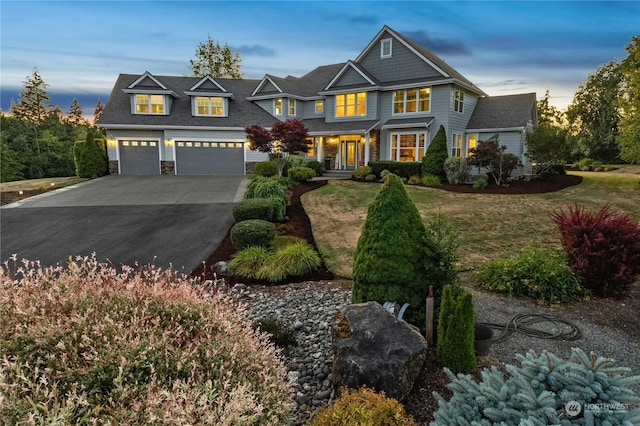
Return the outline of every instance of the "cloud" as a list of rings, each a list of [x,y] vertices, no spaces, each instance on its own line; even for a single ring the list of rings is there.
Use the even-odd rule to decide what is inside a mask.
[[[231,47],[231,51],[239,51],[241,55],[248,56],[271,57],[276,57],[276,51],[269,47],[257,44],[252,45],[241,45],[237,47]]]
[[[357,24],[365,24],[369,25],[378,24],[379,20],[378,16],[372,15],[355,15],[357,16],[353,16],[347,17],[347,21],[348,23]]]
[[[471,52],[463,42],[459,39],[441,38],[432,36],[427,31],[421,30],[416,31],[404,31],[403,34],[410,39],[423,46],[435,52],[436,53],[451,56],[470,56]]]

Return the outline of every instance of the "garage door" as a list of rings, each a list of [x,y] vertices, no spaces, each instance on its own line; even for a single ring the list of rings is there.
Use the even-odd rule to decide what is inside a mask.
[[[121,140],[119,143],[120,162],[121,174],[160,174],[160,166],[157,141],[135,141]]]
[[[235,175],[244,174],[244,144],[232,142],[199,142],[181,141],[176,143],[176,173],[182,175]]]

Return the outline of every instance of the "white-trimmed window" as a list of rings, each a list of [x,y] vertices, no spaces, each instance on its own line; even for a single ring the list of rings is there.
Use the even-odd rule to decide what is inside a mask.
[[[323,113],[324,111],[324,103],[322,99],[319,99],[315,101],[315,113]]]
[[[309,138],[308,140],[307,138],[308,144],[308,148],[305,154],[307,158],[308,157],[315,158],[317,155],[317,146],[316,139],[314,138]]]
[[[455,88],[454,95],[454,111],[456,112],[463,113],[464,101],[464,93],[463,89]]]
[[[356,93],[351,93],[335,95],[335,117],[366,116],[366,92],[360,92]]]
[[[407,162],[416,161],[421,161],[425,154],[426,150],[426,133],[422,132],[413,133],[407,132],[400,133],[391,133],[391,161],[398,161]]]
[[[452,145],[451,156],[454,157],[461,157],[464,151],[463,150],[463,135],[459,133],[453,133],[452,136]]]
[[[392,57],[392,40],[393,39],[390,38],[381,40],[381,46],[380,57],[383,58],[388,58]]]
[[[424,87],[422,88],[413,88],[394,91],[394,98],[393,114],[419,113],[424,112],[430,112],[430,87]]]
[[[278,99],[274,99],[274,101],[273,110],[275,115],[283,115],[282,98],[276,98]]]
[[[293,99],[289,99],[288,102],[288,115],[293,116],[297,115],[296,114],[296,101]]]
[[[467,136],[466,157],[469,157],[469,152],[472,148],[476,148],[477,146],[477,141],[478,135],[476,134],[470,134],[468,135]]]
[[[160,95],[136,94],[135,97],[135,114],[165,114],[165,95]]]
[[[195,99],[195,116],[225,116],[225,103],[223,97],[216,97],[197,96]]]

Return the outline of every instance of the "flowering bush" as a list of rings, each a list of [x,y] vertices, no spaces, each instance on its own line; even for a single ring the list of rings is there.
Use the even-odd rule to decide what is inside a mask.
[[[236,306],[221,293],[206,294],[198,283],[169,269],[124,267],[119,271],[92,258],[78,259],[67,268],[41,268],[39,264],[26,261],[11,268],[6,262],[0,269],[0,351],[3,357],[0,367],[0,424],[155,424],[188,425],[286,424],[289,418],[292,387],[278,352],[265,335],[254,331],[251,323],[243,320],[243,308]]]

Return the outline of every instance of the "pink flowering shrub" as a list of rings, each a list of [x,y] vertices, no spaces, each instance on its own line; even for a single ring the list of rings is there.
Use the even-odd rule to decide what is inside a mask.
[[[152,267],[115,269],[92,258],[84,258],[71,262],[68,268],[42,268],[36,263],[25,261],[12,267],[6,262],[0,270],[0,424],[66,424],[269,425],[285,425],[289,419],[293,389],[278,351],[268,340],[266,335],[254,331],[251,323],[243,320],[243,309],[221,293],[206,294],[199,283],[170,269],[164,270]]]

